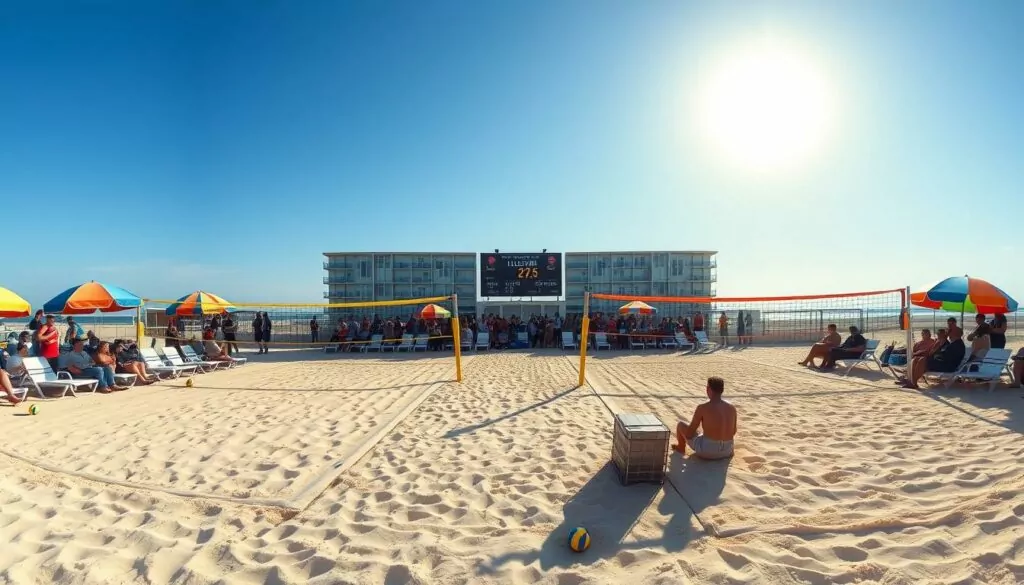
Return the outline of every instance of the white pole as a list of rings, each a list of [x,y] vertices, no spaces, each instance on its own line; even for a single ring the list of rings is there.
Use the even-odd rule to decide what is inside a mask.
[[[911,290],[909,286],[906,289],[906,306],[905,308],[907,316],[906,341],[907,351],[907,367],[909,372],[910,365],[913,354],[914,337],[913,328],[913,321],[910,298]]]

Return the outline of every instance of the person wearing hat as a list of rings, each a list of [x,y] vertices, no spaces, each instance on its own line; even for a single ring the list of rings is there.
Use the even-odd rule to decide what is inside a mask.
[[[72,351],[61,356],[62,365],[74,378],[88,378],[98,380],[97,391],[101,393],[108,393],[125,389],[116,385],[112,368],[99,367],[95,363],[93,358],[84,348],[86,338],[77,335],[71,340],[73,347]]]
[[[36,334],[38,346],[36,355],[47,360],[54,371],[58,370],[59,344],[59,333],[55,324],[55,316],[51,314],[46,316],[45,323],[38,329]]]

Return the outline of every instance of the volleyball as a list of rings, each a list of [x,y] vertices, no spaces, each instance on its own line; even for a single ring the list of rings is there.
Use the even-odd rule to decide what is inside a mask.
[[[37,415],[39,411],[39,409],[37,405],[34,404],[29,407],[28,411],[30,415]]]
[[[191,377],[186,380],[185,385],[186,387],[191,388],[193,387],[193,380]]]
[[[582,552],[588,549],[590,545],[590,536],[586,529],[581,527],[577,527],[570,530],[568,541],[569,547],[576,552]]]

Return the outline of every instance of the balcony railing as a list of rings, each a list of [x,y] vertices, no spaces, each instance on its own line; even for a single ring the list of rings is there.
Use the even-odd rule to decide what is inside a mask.
[[[332,262],[325,261],[323,264],[323,268],[326,270],[351,269],[356,267],[353,263],[343,262]]]
[[[342,277],[336,276],[324,276],[323,279],[323,284],[342,284],[353,283],[357,280],[351,276]]]

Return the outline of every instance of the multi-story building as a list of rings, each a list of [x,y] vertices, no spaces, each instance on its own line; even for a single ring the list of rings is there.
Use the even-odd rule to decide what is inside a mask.
[[[325,253],[326,259],[323,265],[328,274],[322,280],[328,287],[323,296],[333,303],[389,300],[458,294],[460,314],[486,313],[514,314],[582,312],[585,291],[637,296],[714,296],[716,277],[715,251],[656,251],[652,252],[570,252],[565,254],[564,300],[495,302],[489,299],[478,301],[477,290],[478,253]],[[591,310],[610,312],[622,302],[593,300]]]

